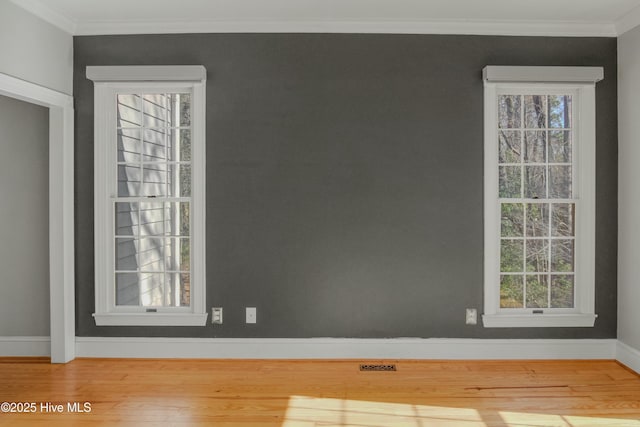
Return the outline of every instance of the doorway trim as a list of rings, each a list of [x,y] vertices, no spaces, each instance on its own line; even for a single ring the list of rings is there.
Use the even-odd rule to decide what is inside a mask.
[[[74,223],[74,136],[73,129],[74,121],[73,98],[66,94],[8,75],[0,72],[0,95],[6,96],[49,108],[49,267],[51,363],[65,363],[75,359],[75,320]]]

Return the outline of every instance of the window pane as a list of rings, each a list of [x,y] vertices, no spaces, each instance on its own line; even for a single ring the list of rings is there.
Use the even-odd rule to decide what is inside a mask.
[[[500,308],[523,308],[523,299],[524,295],[523,291],[524,285],[524,276],[520,275],[501,275],[500,292]]]
[[[139,305],[139,288],[138,273],[116,273],[115,277],[116,283],[116,305],[121,306],[135,306]]]
[[[513,240],[501,239],[501,247],[500,272],[522,272],[523,268],[523,240]]]
[[[552,236],[575,236],[575,217],[574,204],[554,203],[556,204],[552,204]]]
[[[145,196],[162,197],[167,196],[167,165],[163,163],[148,163],[143,165],[143,181],[141,193]]]
[[[165,128],[170,126],[170,120],[171,116],[170,109],[171,105],[167,101],[167,96],[164,94],[147,94],[143,96],[143,109],[144,115],[143,124],[145,128]]]
[[[147,162],[160,161],[164,162],[168,160],[166,147],[167,139],[167,129],[145,129],[143,133],[142,151],[143,161]]]
[[[526,208],[527,216],[526,214],[527,226],[527,236],[532,237],[539,237],[548,236],[549,230],[548,223],[549,225],[549,204],[543,203],[526,204]]]
[[[191,94],[175,94],[174,97],[178,99],[176,102],[178,106],[179,110],[179,119],[180,117],[179,124],[181,126],[190,126],[191,122]]]
[[[168,197],[191,197],[191,165],[187,164],[170,164],[168,167],[168,180],[169,184],[168,189]]]
[[[180,197],[191,197],[191,165],[184,165],[184,164],[180,166]]]
[[[525,197],[535,199],[542,198],[546,198],[546,166],[526,166],[524,169],[524,189]]]
[[[171,238],[116,238],[116,270],[121,271],[144,271],[151,272],[172,271],[189,271],[190,267],[190,248],[189,239]]]
[[[528,272],[549,272],[548,263],[549,257],[548,240],[544,239],[526,239],[526,267]]]
[[[138,203],[123,203],[119,202],[115,204],[115,225],[116,235],[125,236],[133,236],[138,234]]]
[[[546,96],[542,95],[524,95],[525,115],[525,128],[537,128],[542,129],[546,128],[546,105],[547,101]]]
[[[572,159],[571,131],[549,131],[549,162],[554,163],[570,163]]]
[[[572,170],[571,166],[550,166],[549,170],[550,178],[550,198],[572,198]]]
[[[138,258],[139,240],[131,238],[116,238],[115,240],[116,270],[123,271],[138,271],[139,267],[138,262]]]
[[[498,108],[499,128],[521,128],[521,97],[518,95],[502,95],[498,97]]]
[[[189,250],[188,239],[172,238],[166,238],[165,253],[166,259],[165,266],[167,271],[188,271],[188,264],[183,266],[183,261],[189,262]]]
[[[119,129],[117,132],[117,161],[125,163],[127,162],[134,163],[140,161],[140,152],[141,148],[140,137],[141,133],[139,129]]]
[[[183,161],[191,161],[191,131],[183,129],[179,131],[179,144],[180,142],[179,151],[179,156],[180,156],[178,160]]]
[[[188,129],[168,129],[167,148],[167,157],[169,161],[191,161],[191,131]]]
[[[574,308],[574,275],[551,275],[551,308]]]
[[[180,236],[190,236],[190,203],[186,202],[182,202],[180,205],[180,222],[179,220],[180,228]]]
[[[526,308],[548,308],[548,275],[526,275]]]
[[[180,262],[178,270],[183,271],[190,271],[190,251],[191,253],[190,244],[190,239],[180,239]]]
[[[141,195],[141,174],[139,165],[118,165],[118,197],[133,197]]]
[[[542,131],[527,131],[525,134],[525,146],[524,161],[527,163],[546,163],[546,132]]]
[[[517,198],[521,197],[521,171],[523,169],[519,166],[501,166],[499,169],[499,197],[504,198]]]
[[[141,100],[139,95],[133,94],[118,94],[116,99],[117,119],[116,125],[121,128],[128,127],[138,127],[142,124],[141,105]]]
[[[166,252],[170,249],[170,239],[160,238],[143,238],[139,240],[138,249],[138,263],[140,271],[155,272],[160,272],[165,270],[167,266],[167,257],[170,253]]]
[[[155,306],[157,307],[164,306],[164,293],[165,273],[140,273],[140,301],[142,306]]]
[[[499,133],[499,163],[517,163],[521,162],[521,131],[507,131],[501,130]]]
[[[563,240],[552,240],[551,245],[551,269],[555,272],[574,272],[574,240]]]
[[[560,96],[550,95],[548,100],[549,116],[549,128],[571,128],[572,126],[571,109],[572,97],[567,95],[558,95]]]
[[[165,228],[166,214],[163,203],[159,202],[144,202],[140,204],[140,236],[157,236],[165,234]]]
[[[501,237],[523,237],[524,217],[524,213],[523,204],[517,203],[503,203],[501,206]]]
[[[116,305],[123,306],[135,306],[140,305],[148,307],[182,307],[190,305],[191,291],[191,275],[187,273],[116,273]]]
[[[186,273],[170,273],[166,275],[166,306],[190,306],[190,274]]]

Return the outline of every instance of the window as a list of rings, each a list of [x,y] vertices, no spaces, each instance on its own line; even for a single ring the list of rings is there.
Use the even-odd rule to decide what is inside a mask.
[[[95,270],[96,309],[94,316],[97,325],[164,325],[189,326],[206,324],[205,293],[205,95],[206,70],[200,66],[114,66],[110,67],[87,67],[87,77],[95,83],[95,192]]]
[[[489,66],[484,69],[485,93],[485,310],[483,321],[485,327],[562,327],[593,326],[596,317],[594,309],[595,213],[595,83],[603,78],[602,67],[507,67]]]

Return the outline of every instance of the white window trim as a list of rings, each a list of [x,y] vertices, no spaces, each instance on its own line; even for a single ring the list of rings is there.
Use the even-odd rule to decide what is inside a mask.
[[[206,70],[201,66],[88,66],[86,77],[94,81],[94,180],[95,258],[95,309],[94,318],[97,326],[206,326],[207,315],[205,296],[206,283],[205,204],[206,147],[205,140]],[[115,168],[116,154],[111,141],[115,140],[115,109],[112,104],[117,90],[137,88],[144,90],[156,87],[166,91],[188,88],[192,91],[192,164],[191,249],[191,306],[159,308],[154,312],[146,312],[144,307],[116,307],[114,300],[114,251],[113,247],[114,225],[111,199],[115,196],[110,189],[115,178]]]
[[[484,90],[484,267],[484,305],[483,326],[488,327],[592,327],[597,316],[595,312],[595,105],[595,83],[603,78],[603,69],[599,67],[516,67],[488,66],[483,70]],[[499,89],[511,87],[520,88],[540,88],[544,91],[555,89],[571,90],[576,94],[578,103],[574,102],[574,117],[578,117],[578,126],[574,131],[580,146],[574,144],[575,180],[574,196],[578,205],[575,230],[576,269],[575,284],[575,308],[570,310],[547,309],[541,314],[534,314],[532,309],[500,309],[500,212],[498,200],[498,178],[497,97]]]

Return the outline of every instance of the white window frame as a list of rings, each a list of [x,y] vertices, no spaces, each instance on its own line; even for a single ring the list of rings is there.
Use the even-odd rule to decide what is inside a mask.
[[[484,91],[484,305],[483,326],[488,327],[592,327],[597,316],[595,312],[595,126],[596,121],[595,94],[595,84],[603,78],[603,67],[552,67],[488,66],[483,69]],[[504,89],[522,93],[538,90],[542,93],[558,91],[573,94],[573,116],[578,125],[574,127],[573,162],[574,192],[573,197],[576,201],[575,234],[575,276],[574,281],[575,305],[574,309],[500,309],[500,203],[498,193],[498,149],[497,116],[498,96]]]
[[[206,263],[205,250],[205,185],[206,163],[205,141],[206,69],[201,66],[88,66],[86,77],[94,82],[94,181],[95,255],[95,323],[99,326],[206,326],[207,315],[205,296]],[[191,118],[191,161],[192,175],[190,216],[191,264],[190,307],[166,307],[150,310],[142,306],[115,306],[115,281],[114,238],[115,228],[113,200],[116,196],[116,167],[117,155],[115,147],[116,135],[116,93],[137,91],[167,92],[188,90],[192,95]]]

